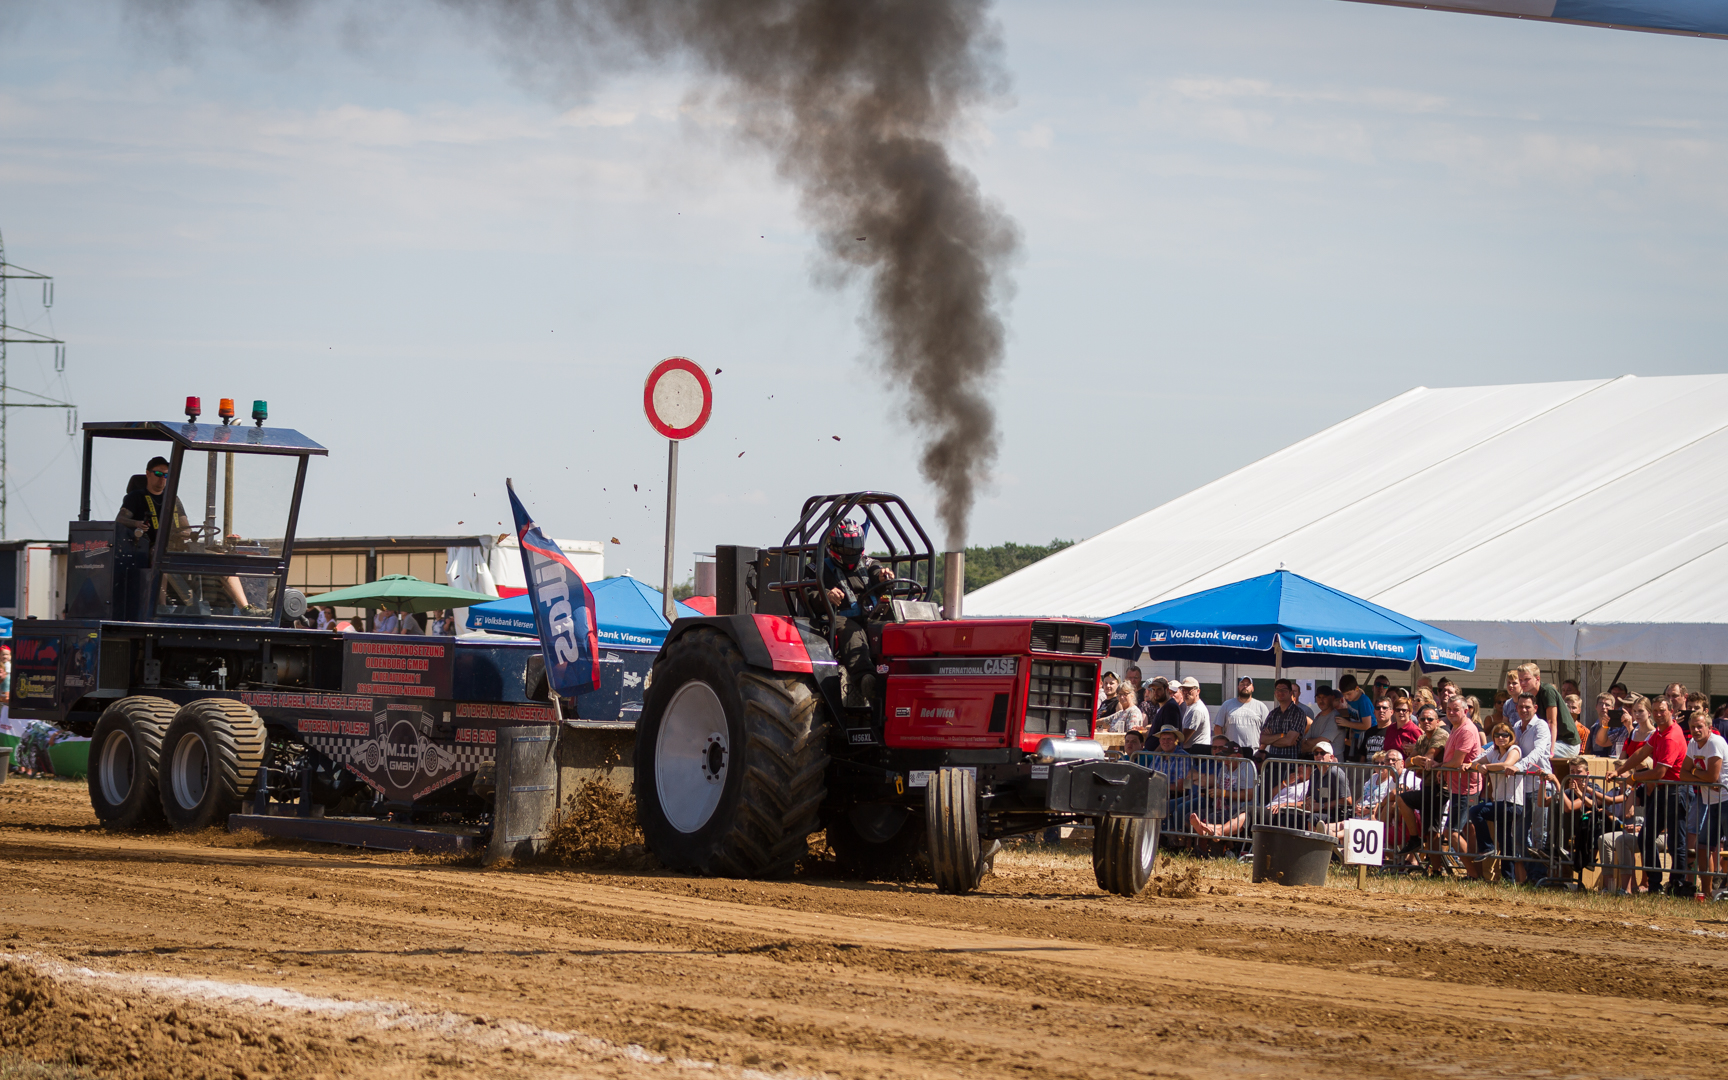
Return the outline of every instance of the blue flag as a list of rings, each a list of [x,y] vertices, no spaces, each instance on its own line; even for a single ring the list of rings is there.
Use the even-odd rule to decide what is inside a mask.
[[[543,652],[549,687],[564,699],[598,686],[598,633],[595,602],[586,583],[557,545],[542,535],[514,491],[512,482],[507,481],[528,591]]]

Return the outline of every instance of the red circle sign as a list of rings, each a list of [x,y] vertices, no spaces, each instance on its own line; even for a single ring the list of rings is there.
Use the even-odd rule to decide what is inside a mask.
[[[646,381],[644,393],[644,408],[651,425],[663,436],[672,440],[687,439],[700,431],[709,419],[712,406],[712,388],[706,373],[695,362],[683,357],[670,357],[657,364]]]

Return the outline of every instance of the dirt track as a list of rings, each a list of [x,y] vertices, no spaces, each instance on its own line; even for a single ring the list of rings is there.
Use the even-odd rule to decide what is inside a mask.
[[[10,779],[0,791],[0,1050],[47,1062],[74,1056],[102,1076],[671,1076],[998,1077],[1410,1075],[1719,1076],[1728,1053],[1728,912],[1670,901],[1585,907],[1549,897],[1434,890],[1397,893],[1253,886],[1231,877],[1202,879],[1197,897],[1126,900],[1101,895],[1078,862],[1016,860],[970,898],[940,897],[929,888],[814,881],[739,883],[650,872],[589,874],[537,869],[481,870],[419,858],[238,844],[229,836],[121,838],[95,831],[80,785]]]

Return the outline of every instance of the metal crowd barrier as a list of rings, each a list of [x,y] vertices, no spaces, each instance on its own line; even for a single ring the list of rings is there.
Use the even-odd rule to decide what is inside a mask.
[[[1428,872],[1541,883],[1562,881],[1575,860],[1574,828],[1553,776],[1535,773],[1491,774],[1444,768],[1405,771],[1396,775],[1383,765],[1269,758],[1257,766],[1247,758],[1141,752],[1132,759],[1169,776],[1171,796],[1162,833],[1177,845],[1246,845],[1251,841],[1253,824],[1268,824],[1330,832],[1349,818],[1372,818],[1386,823],[1385,861],[1380,873]],[[1190,814],[1198,816],[1207,829],[1197,828]]]
[[[1637,892],[1641,885],[1653,891],[1677,886],[1682,893],[1715,897],[1728,885],[1720,869],[1723,834],[1728,825],[1728,804],[1706,801],[1718,793],[1701,789],[1699,785],[1674,781],[1637,781],[1607,778],[1608,759],[1584,758],[1581,766],[1554,786],[1551,809],[1560,846],[1566,853],[1565,878],[1581,887],[1610,892]],[[1708,871],[1701,856],[1713,856],[1716,869]]]

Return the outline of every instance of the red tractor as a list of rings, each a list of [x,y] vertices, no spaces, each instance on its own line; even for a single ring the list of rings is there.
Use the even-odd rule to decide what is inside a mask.
[[[751,581],[738,600],[720,597],[720,615],[677,620],[655,661],[638,729],[635,759],[640,822],[650,849],[672,869],[714,875],[761,878],[787,873],[806,851],[808,835],[822,828],[846,868],[868,876],[902,876],[921,858],[942,890],[960,894],[975,889],[1004,837],[1036,833],[1056,825],[1091,824],[1096,881],[1105,890],[1132,897],[1143,889],[1154,868],[1167,797],[1166,777],[1128,761],[1110,761],[1092,736],[1101,662],[1108,650],[1109,628],[1100,623],[1055,619],[943,619],[927,597],[934,565],[930,541],[901,498],[883,492],[811,497],[785,542],[749,561]],[[819,581],[830,540],[847,522],[862,528],[882,569],[852,614],[866,629],[876,677],[867,702],[843,694],[839,661],[848,623]]]

